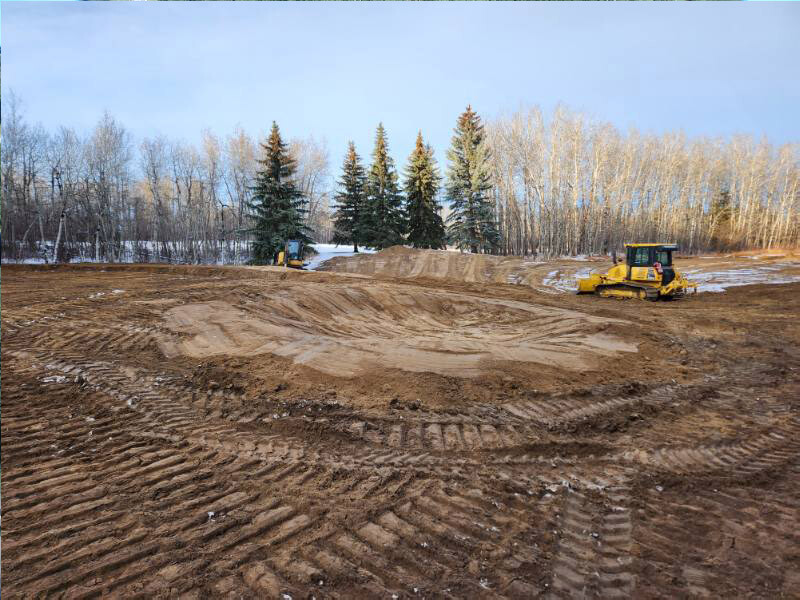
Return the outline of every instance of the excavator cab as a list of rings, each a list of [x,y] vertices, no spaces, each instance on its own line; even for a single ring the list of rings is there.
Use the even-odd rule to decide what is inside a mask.
[[[285,244],[284,249],[279,252],[278,257],[278,264],[286,267],[302,269],[303,267],[303,243],[299,240],[287,240]]]
[[[676,244],[652,243],[640,243],[638,244],[625,244],[626,256],[624,263],[616,264],[605,274],[592,274],[587,278],[578,280],[578,293],[593,293],[608,297],[623,297],[656,300],[662,297],[671,297],[683,295],[690,289],[696,290],[696,284],[688,281],[673,266],[673,254],[677,249]]]

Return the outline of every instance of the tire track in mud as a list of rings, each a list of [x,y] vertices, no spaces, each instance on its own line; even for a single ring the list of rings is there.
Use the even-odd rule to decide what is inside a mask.
[[[626,454],[622,457],[676,473],[710,473],[719,472],[730,478],[746,477],[778,466],[796,457],[800,451],[800,419],[795,418],[783,425],[779,425],[739,443],[721,444],[713,446],[690,446],[679,448],[662,448],[650,453],[635,451]]]
[[[110,365],[53,352],[11,353],[6,369],[24,357],[29,362],[23,373],[59,372],[68,381],[46,384],[54,388],[86,387],[89,394],[113,395],[107,415],[94,417],[90,403],[82,414],[64,414],[66,407],[41,412],[46,421],[62,421],[59,429],[40,428],[19,443],[13,433],[37,428],[28,420],[10,421],[3,436],[5,456],[9,448],[16,462],[4,470],[17,493],[3,507],[11,543],[6,556],[18,566],[7,577],[7,590],[87,595],[148,593],[167,586],[199,595],[249,588],[255,594],[295,593],[309,587],[311,577],[338,580],[347,577],[348,585],[365,592],[390,589],[404,594],[414,587],[434,590],[449,585],[455,598],[460,594],[501,596],[501,584],[514,598],[535,588],[513,571],[534,548],[522,546],[505,571],[494,568],[465,587],[459,572],[466,559],[481,546],[503,543],[501,533],[510,521],[524,523],[538,520],[525,510],[504,522],[486,517],[487,501],[464,496],[414,493],[413,475],[396,482],[395,490],[402,500],[360,525],[338,529],[313,544],[313,554],[296,549],[290,558],[266,558],[263,551],[312,528],[316,520],[283,501],[243,490],[300,489],[311,478],[326,478],[330,470],[318,464],[318,457],[287,448],[285,440],[273,448],[273,460],[259,461],[236,448],[208,442],[231,426],[207,426],[201,444],[191,435],[180,407],[161,408],[158,396]],[[368,460],[358,474],[331,481],[329,495],[366,499],[388,485],[373,473],[375,460]],[[55,438],[59,448],[69,445],[47,478],[42,479],[31,470],[41,459],[40,452],[29,462],[24,452]],[[435,578],[417,568],[415,536],[437,551]],[[379,539],[383,533],[406,540],[389,553]],[[203,584],[182,583],[182,574],[192,573],[204,576]],[[34,528],[18,525],[34,517],[46,517]],[[53,547],[67,559],[51,561]],[[30,506],[16,498],[36,497]],[[352,581],[351,565],[356,565],[357,581]],[[23,402],[27,394],[17,394],[16,402]],[[18,568],[29,576],[15,577]],[[149,580],[146,588],[140,588],[142,578]],[[8,407],[15,410],[14,393]],[[48,516],[61,512],[59,521]],[[224,555],[223,562],[208,559]],[[67,541],[52,543],[67,534]],[[150,521],[169,525],[148,526]],[[369,555],[353,554],[368,549]]]
[[[87,321],[71,321],[69,327],[45,326],[26,328],[26,348],[32,347],[49,348],[55,350],[74,348],[83,348],[86,352],[96,356],[117,356],[121,352],[136,352],[156,351],[159,333],[156,329],[120,323],[106,322],[101,329],[94,323]]]
[[[800,447],[800,417],[790,400],[796,388],[783,389],[782,383],[765,380],[756,404],[743,417],[738,406],[730,404],[731,392],[724,391],[705,404],[700,414],[682,416],[676,423],[684,427],[689,423],[689,430],[684,436],[676,432],[668,446],[656,441],[650,449],[628,450],[618,455],[621,460],[637,463],[675,474],[721,476],[736,479],[750,477],[771,469],[778,468],[797,457]]]
[[[7,557],[16,567],[6,578],[7,591],[13,594],[16,589],[45,594],[66,592],[79,597],[112,593],[119,594],[154,591],[164,584],[181,589],[179,578],[185,572],[214,574],[212,566],[223,555],[222,565],[240,565],[241,579],[227,574],[211,586],[204,584],[198,594],[250,587],[255,593],[291,593],[308,585],[308,564],[292,559],[273,560],[269,569],[261,557],[269,549],[313,525],[311,519],[277,500],[231,491],[240,487],[221,482],[212,471],[223,470],[227,479],[243,472],[242,465],[215,461],[214,453],[189,447],[179,454],[155,444],[156,440],[126,442],[115,430],[119,445],[103,443],[99,454],[114,457],[98,462],[96,453],[84,458],[79,448],[48,477],[40,481],[42,489],[56,487],[52,494],[39,496],[34,506],[23,505],[14,498],[34,493],[32,475],[12,472],[10,479],[15,487],[15,496],[3,506],[7,525]],[[67,425],[69,439],[86,436],[88,428],[103,424],[80,415]],[[45,516],[60,511],[68,521],[44,520],[33,529],[17,528],[17,523],[31,517],[30,508]],[[263,484],[288,481],[289,477],[276,467],[265,472],[252,472],[252,477]],[[153,529],[129,503],[144,498],[143,511],[152,521],[170,523]],[[91,468],[92,475],[80,472],[80,486],[65,480],[61,473],[80,469]],[[136,582],[157,571],[143,591]],[[134,430],[142,424],[129,421],[121,424]],[[80,532],[65,541],[52,545],[53,540]],[[52,561],[53,551],[68,558]],[[15,578],[16,569],[24,569],[26,576]],[[157,491],[169,491],[165,497],[158,497]],[[87,587],[84,581],[102,581]],[[101,511],[100,517],[87,517]],[[206,515],[215,512],[216,520]],[[430,507],[423,498],[419,503]]]
[[[695,488],[688,495],[679,481],[666,483],[658,488],[650,487],[643,496],[641,514],[633,533],[634,542],[633,551],[638,558],[652,565],[649,578],[640,580],[640,590],[643,595],[663,594],[664,589],[678,587],[694,597],[707,598],[737,595],[737,571],[745,570],[754,572],[754,583],[763,597],[791,597],[797,593],[797,578],[790,567],[800,546],[800,536],[795,525],[800,517],[800,504],[796,492],[796,483],[800,473],[800,466],[796,458],[782,477],[771,485],[767,495],[759,484]],[[677,555],[686,556],[682,562],[674,560]]]
[[[542,552],[526,539],[531,530],[535,530],[543,519],[542,506],[537,503],[508,505],[493,499],[477,489],[451,490],[434,486],[408,495],[396,503],[325,537],[300,552],[298,557],[337,582],[351,582],[359,592],[370,596],[395,594],[399,596],[470,597],[526,597],[537,589],[521,567]],[[498,561],[490,566],[485,561],[487,554]],[[465,564],[469,575],[464,577]]]
[[[620,484],[580,489],[569,486],[565,488],[560,523],[558,553],[553,563],[549,598],[628,598],[633,595],[636,582],[633,573],[631,550],[632,520],[628,497],[630,492],[624,482]]]
[[[226,429],[208,429],[198,445],[181,417],[186,417],[178,407],[165,408],[158,403],[164,399],[135,384],[110,365],[53,352],[34,354],[12,353],[14,359],[28,359],[28,372],[57,372],[69,380],[56,385],[86,385],[96,394],[112,394],[118,405],[110,411],[123,417],[97,418],[80,415],[63,421],[60,433],[70,440],[69,455],[74,460],[91,460],[97,475],[92,479],[82,472],[78,477],[81,486],[59,487],[58,495],[75,499],[62,507],[67,514],[77,517],[107,505],[98,503],[106,496],[119,498],[135,491],[144,496],[174,487],[185,495],[183,483],[212,480],[211,467],[232,477],[244,472],[267,488],[278,484],[292,490],[317,474],[300,459],[305,458],[314,463],[318,458],[299,451],[294,455],[284,442],[270,449],[275,458],[255,470],[246,470],[240,451],[245,445],[238,442],[235,454],[224,442],[217,445],[209,441]],[[127,521],[112,513],[96,521],[81,522],[91,533],[57,549],[65,553],[88,544],[91,548],[92,560],[100,561],[104,573],[125,572],[101,589],[106,592],[135,580],[144,572],[176,561],[175,554],[159,546],[146,546],[146,554],[127,554],[128,545],[145,543],[148,531],[135,521]],[[62,575],[73,563],[65,562],[38,569],[37,564],[49,555],[46,548],[19,556],[14,552],[24,550],[22,545],[13,547],[9,556],[35,575],[38,592],[57,592],[97,573],[93,570],[77,570],[74,579],[65,581]],[[381,477],[363,474],[335,484],[330,492],[365,498],[385,486]],[[160,529],[158,537],[177,536],[179,546],[207,541],[207,535],[183,539],[181,532],[189,525],[200,525],[204,511],[183,519],[173,508],[169,512],[169,520],[178,520],[173,529]],[[256,528],[274,525],[269,514],[260,511],[241,528],[246,532],[228,544],[222,542],[209,546],[216,552],[247,543]],[[20,511],[29,507],[15,502],[13,498],[3,507],[8,522],[32,515]],[[283,507],[278,515],[292,527],[309,526],[309,518],[303,515],[294,516]],[[39,445],[34,435],[24,446],[15,443],[5,444],[17,460],[26,460],[22,450]],[[48,514],[54,510],[51,495],[38,497],[37,513]],[[9,480],[19,486],[19,494],[34,493],[24,476],[13,476]],[[154,443],[165,440],[182,449],[178,456],[172,450],[150,450]],[[9,587],[33,585],[33,578],[14,581],[13,576]],[[24,546],[36,546],[52,539],[52,535],[38,537]],[[41,482],[44,487],[68,483],[56,477]],[[110,527],[119,533],[114,544],[103,534]],[[98,451],[113,458],[98,464],[95,459]],[[105,439],[100,447],[88,448],[93,439]],[[253,570],[249,568],[242,575],[253,583]],[[148,503],[148,512],[167,509]],[[146,557],[151,557],[141,569],[133,567]],[[72,557],[79,562],[90,555],[80,553]],[[201,496],[212,506],[216,496]],[[275,579],[254,568],[271,582],[273,589]],[[251,555],[245,554],[236,559],[238,565]],[[22,530],[19,534],[34,535],[38,531]],[[59,475],[70,467],[64,466],[53,473]],[[12,529],[6,539],[13,539],[16,532]],[[124,437],[127,430],[139,432]],[[48,521],[41,527],[58,525]],[[223,513],[223,506],[211,512]],[[208,466],[198,471],[199,463]],[[75,438],[86,441],[71,443]],[[292,589],[287,584],[280,589]]]
[[[4,571],[7,594],[24,589],[26,594],[52,594],[65,592],[78,597],[104,594],[133,582],[162,565],[180,565],[183,554],[207,556],[210,563],[234,550],[275,548],[312,525],[313,518],[280,499],[256,492],[235,491],[248,486],[236,479],[239,469],[224,470],[229,457],[186,444],[170,444],[157,437],[143,438],[131,433],[144,425],[138,417],[113,419],[115,426],[110,428],[103,419],[67,414],[67,407],[44,413],[53,420],[61,418],[65,426],[54,433],[49,428],[39,428],[40,445],[49,449],[53,440],[69,447],[65,454],[54,453],[51,472],[42,475],[42,451],[32,464],[20,450],[22,445],[14,443],[16,430],[30,430],[30,423],[3,423],[3,457],[12,456],[11,463],[4,461],[4,558],[14,569]],[[14,411],[27,396],[12,393],[5,396],[7,410]],[[29,434],[25,447],[37,445],[36,432]],[[247,557],[236,555],[238,561]]]
[[[205,396],[193,398],[184,391],[183,396],[164,395],[175,387],[168,384],[161,390],[152,383],[158,383],[159,376],[132,380],[130,374],[110,363],[87,359],[71,352],[48,351],[12,352],[17,359],[34,360],[39,367],[83,383],[118,400],[117,410],[130,409],[142,413],[148,428],[158,436],[177,442],[183,441],[241,457],[293,466],[307,476],[307,471],[320,466],[351,471],[368,468],[411,469],[423,474],[435,474],[441,476],[465,477],[470,468],[480,464],[515,465],[530,463],[561,463],[570,460],[562,457],[546,456],[537,451],[511,454],[495,453],[485,456],[475,456],[468,453],[455,457],[445,451],[444,441],[441,447],[430,441],[436,433],[444,434],[452,424],[442,430],[435,422],[413,425],[405,440],[416,439],[417,443],[396,447],[379,445],[349,448],[343,453],[334,449],[327,452],[318,450],[320,440],[310,441],[300,432],[296,435],[276,434],[265,432],[251,433],[235,428],[237,415],[235,411],[223,420],[200,416],[198,409],[205,401]],[[473,425],[486,446],[493,450],[508,450],[509,437],[502,432],[512,430],[489,424]],[[363,421],[354,421],[349,428],[350,432],[361,430]],[[413,439],[414,432],[420,436]]]

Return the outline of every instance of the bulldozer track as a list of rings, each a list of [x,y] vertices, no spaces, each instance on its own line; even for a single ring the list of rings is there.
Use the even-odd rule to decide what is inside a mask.
[[[800,419],[795,418],[784,425],[777,426],[759,434],[754,435],[744,442],[713,446],[694,446],[679,448],[661,448],[647,455],[637,454],[636,459],[676,473],[697,472],[720,472],[732,478],[752,475],[761,471],[774,468],[796,457],[800,448]]]
[[[794,551],[800,544],[800,536],[792,525],[800,516],[800,502],[785,484],[777,485],[766,498],[759,485],[747,486],[735,485],[724,487],[708,486],[687,498],[668,485],[648,488],[641,514],[633,533],[633,551],[636,556],[654,565],[653,576],[641,589],[642,594],[649,595],[669,580],[686,589],[693,597],[715,597],[725,593],[735,593],[736,584],[731,581],[736,569],[758,560],[756,556],[763,554],[778,556]],[[793,596],[796,590],[796,579],[774,564],[762,565],[758,578],[764,595],[772,597]],[[674,560],[674,552],[687,552],[687,542],[690,537],[694,540],[689,549],[686,562],[678,566]],[[795,457],[786,481],[796,481],[800,468]],[[701,536],[694,536],[690,532],[701,523],[705,533]],[[721,570],[714,567],[715,561],[724,561],[727,567]]]
[[[550,597],[559,598],[592,597],[601,598],[629,598],[635,589],[635,578],[631,571],[633,559],[631,555],[631,517],[625,485],[606,488],[602,493],[593,493],[567,488],[563,501],[560,523],[558,553],[553,563],[553,576]]]
[[[194,333],[172,329],[162,316],[175,306],[223,301],[255,319],[267,301],[283,302],[289,323],[324,303],[330,323],[320,317],[310,334],[365,335],[341,317],[360,303],[365,330],[379,329],[383,312],[391,312],[397,337],[414,330],[407,307],[381,306],[397,284],[407,305],[444,307],[430,325],[453,318],[454,283],[445,294],[423,286],[310,274],[314,290],[334,290],[327,298],[302,298],[302,274],[277,275],[270,271],[196,269],[156,271],[118,268],[105,272],[76,270],[75,283],[59,279],[61,289],[37,283],[60,272],[5,274],[2,321],[3,584],[7,597],[356,598],[378,597],[507,598],[591,598],[737,595],[744,584],[753,596],[792,597],[800,582],[793,574],[800,540],[798,385],[791,350],[770,347],[750,359],[681,379],[674,367],[666,378],[649,381],[611,377],[562,390],[543,390],[538,378],[552,375],[547,366],[511,366],[535,377],[522,385],[489,378],[473,383],[448,375],[396,373],[361,384],[309,370],[291,357],[244,360],[223,355],[164,358],[164,340],[189,340]],[[584,320],[573,304],[566,324],[559,306],[539,311],[527,323],[542,335],[570,336],[586,327],[639,327],[608,312]],[[531,300],[502,285],[484,290],[494,308]],[[263,360],[286,375],[250,373]],[[459,306],[474,320],[471,289]],[[495,401],[469,391],[494,386]],[[471,277],[511,277],[514,273],[474,273]],[[430,396],[447,389],[448,402],[434,402]],[[502,323],[511,336],[517,318]],[[503,376],[506,363],[488,363]],[[792,331],[783,322],[774,331]]]

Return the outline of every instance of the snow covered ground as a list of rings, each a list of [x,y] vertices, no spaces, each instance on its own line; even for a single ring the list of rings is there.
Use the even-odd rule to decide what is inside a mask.
[[[773,263],[775,264],[755,266],[747,268],[716,271],[705,271],[695,268],[685,269],[684,273],[689,280],[698,283],[698,292],[724,292],[726,288],[731,287],[761,283],[778,284],[800,282],[800,276],[779,272],[788,267],[795,266],[791,263]]]
[[[343,256],[354,256],[353,245],[318,244],[314,244],[314,248],[317,250],[318,254],[311,258],[305,267],[308,270],[315,270],[325,262],[333,258]],[[374,250],[363,247],[359,249],[359,253],[374,253]]]
[[[314,248],[320,253],[310,259],[305,268],[309,270],[315,270],[324,262],[338,256],[354,256],[352,245],[342,245],[315,243]],[[3,264],[18,264],[41,265],[47,263],[42,257],[32,257],[18,260],[3,258]],[[129,247],[127,252],[120,262],[127,263],[136,261],[131,247]],[[94,262],[93,257],[74,257],[71,262]],[[361,247],[360,253],[373,253],[376,251],[371,249]],[[221,260],[214,263],[203,263],[222,265]],[[141,244],[151,244],[152,242],[144,242]],[[231,264],[227,260],[225,264]],[[128,242],[125,244],[132,244]]]
[[[577,280],[588,277],[595,269],[589,267],[578,269],[574,274],[566,270],[555,270],[550,272],[542,279],[542,284],[546,288],[540,288],[541,291],[550,292],[551,289],[557,292],[569,292],[574,293],[577,289]]]

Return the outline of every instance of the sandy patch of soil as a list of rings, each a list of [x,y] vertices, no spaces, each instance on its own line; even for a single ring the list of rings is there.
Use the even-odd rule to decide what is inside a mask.
[[[498,361],[536,362],[573,370],[595,368],[599,357],[637,351],[636,345],[603,332],[610,324],[622,321],[517,301],[462,295],[427,289],[402,289],[379,286],[361,287],[308,284],[301,289],[281,291],[265,299],[260,306],[248,305],[247,311],[222,301],[183,304],[165,311],[166,326],[181,338],[164,338],[160,345],[168,358],[182,354],[198,359],[217,355],[250,356],[268,352],[332,375],[353,376],[385,366],[412,372],[432,372],[451,376],[474,377]]]

